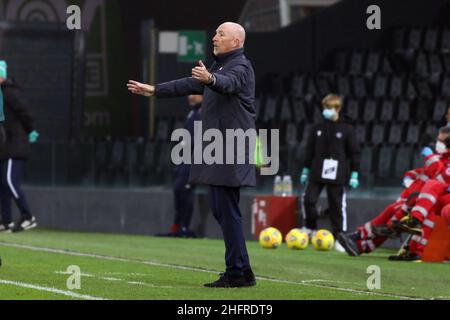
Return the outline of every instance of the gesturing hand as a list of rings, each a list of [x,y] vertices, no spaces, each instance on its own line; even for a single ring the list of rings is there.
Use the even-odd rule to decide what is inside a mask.
[[[202,82],[203,83],[207,84],[211,82],[212,75],[209,72],[201,60],[200,60],[198,66],[192,69],[192,77]]]
[[[151,85],[144,84],[136,81],[130,80],[127,84],[128,90],[134,94],[137,94],[145,96],[153,96],[155,92],[155,87]]]

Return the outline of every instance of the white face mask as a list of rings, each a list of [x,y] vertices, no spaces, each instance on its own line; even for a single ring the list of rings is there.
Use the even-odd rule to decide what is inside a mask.
[[[442,142],[441,141],[437,141],[435,147],[436,152],[438,152],[440,154],[447,152],[447,149],[446,145]]]

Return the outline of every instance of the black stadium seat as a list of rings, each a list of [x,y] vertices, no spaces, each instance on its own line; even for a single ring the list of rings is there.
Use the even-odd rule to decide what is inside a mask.
[[[383,143],[384,141],[385,130],[385,126],[382,124],[374,124],[372,128],[371,138],[370,142],[374,145],[378,145]]]
[[[418,49],[420,49],[422,44],[423,32],[423,30],[422,29],[414,28],[415,29],[410,29],[407,39],[407,48]]]
[[[372,74],[377,72],[380,68],[380,61],[381,56],[379,52],[370,52],[367,57],[367,61],[366,65],[365,72],[366,73]]]
[[[364,78],[360,77],[355,77],[353,80],[353,88],[354,96],[358,98],[366,97],[367,95],[367,91],[365,82]]]
[[[439,30],[430,28],[426,30],[425,35],[424,45],[424,49],[428,51],[434,51],[437,49],[438,39],[438,31]]]
[[[402,141],[402,128],[401,124],[392,123],[389,130],[388,141],[389,144],[400,144]]]
[[[403,87],[404,79],[400,76],[395,76],[391,78],[390,90],[389,95],[392,97],[401,97],[403,93]]]
[[[410,117],[410,114],[411,102],[407,100],[400,100],[398,104],[397,111],[397,120],[401,122],[405,122],[409,121]]]
[[[356,120],[358,119],[359,111],[359,101],[355,99],[349,99],[345,105],[344,110],[346,115],[347,115],[354,120]]]
[[[379,75],[375,79],[373,92],[373,96],[376,97],[383,97],[386,95],[387,83],[387,78],[388,77]]]
[[[444,118],[446,114],[448,107],[448,103],[444,100],[437,100],[434,105],[433,110],[433,112],[431,120],[435,122],[441,122]]]
[[[360,74],[362,73],[363,61],[363,54],[360,52],[353,52],[351,56],[349,70],[350,73],[355,74]]]
[[[293,108],[294,118],[297,123],[305,121],[307,116],[306,115],[306,109],[304,100],[300,99],[295,99],[293,102]]]
[[[393,120],[394,108],[394,101],[392,100],[383,100],[381,107],[381,109],[380,120],[383,122],[389,122]]]
[[[388,178],[392,176],[392,168],[394,151],[394,147],[390,147],[384,146],[380,148],[378,156],[377,176],[381,178]]]
[[[363,118],[364,122],[371,122],[375,120],[376,119],[377,109],[377,101],[370,99],[369,99],[365,101],[363,110],[364,110]]]
[[[357,139],[360,143],[364,143],[366,141],[367,131],[367,126],[363,124],[360,124],[356,126],[356,133]]]
[[[407,144],[416,144],[419,142],[419,138],[420,130],[419,125],[413,123],[409,123],[408,126],[406,134],[406,138],[405,140]]]
[[[448,50],[450,50],[450,29],[445,29],[442,31],[441,38],[441,49]]]
[[[404,173],[411,169],[412,163],[412,153],[413,151],[411,147],[403,146],[403,147],[396,149],[395,154],[394,175],[394,177],[401,177],[405,174]]]

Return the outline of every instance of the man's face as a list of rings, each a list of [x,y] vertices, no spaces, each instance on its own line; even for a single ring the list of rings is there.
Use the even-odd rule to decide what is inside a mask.
[[[213,41],[214,55],[219,55],[237,49],[239,46],[239,40],[235,36],[232,31],[230,26],[223,24],[216,30],[216,33],[212,40]]]

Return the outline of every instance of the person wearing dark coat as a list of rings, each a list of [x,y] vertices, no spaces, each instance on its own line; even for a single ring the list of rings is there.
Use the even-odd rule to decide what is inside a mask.
[[[34,128],[33,119],[23,101],[20,97],[19,87],[15,80],[11,78],[7,78],[6,69],[3,74],[0,66],[0,81],[3,98],[5,118],[4,126],[5,132],[5,143],[0,144],[0,201],[2,221],[0,225],[0,232],[16,232],[30,229],[37,226],[36,219],[31,213],[25,195],[22,190],[20,183],[20,179],[24,161],[28,158],[29,152],[29,144],[37,141],[39,135]],[[20,221],[16,224],[12,223],[11,204],[11,198],[14,198],[21,215]]]
[[[235,23],[228,22],[219,26],[213,39],[215,63],[208,70],[200,60],[199,65],[192,70],[192,77],[185,78],[155,85],[149,85],[130,80],[127,87],[132,93],[161,98],[177,97],[192,94],[203,94],[203,99],[201,117],[202,132],[211,129],[219,130],[223,138],[227,129],[255,130],[255,76],[251,64],[244,54],[245,31],[242,26]],[[246,287],[255,285],[256,283],[250,264],[242,228],[242,215],[239,207],[240,193],[240,188],[244,186],[256,186],[256,170],[250,155],[251,151],[245,149],[245,163],[236,162],[236,153],[233,164],[223,161],[227,164],[196,164],[195,156],[199,150],[194,150],[194,162],[191,167],[190,178],[191,183],[208,185],[210,202],[214,216],[221,226],[225,244],[225,253],[226,271],[222,273],[217,281],[204,285],[208,287]],[[224,159],[227,158],[224,147]]]
[[[333,231],[335,237],[347,228],[346,197],[345,188],[347,184],[352,188],[357,188],[359,184],[358,174],[360,162],[360,147],[356,137],[353,122],[340,114],[342,107],[342,97],[331,94],[322,100],[324,120],[312,126],[309,134],[305,152],[305,165],[301,175],[300,181],[306,188],[303,198],[303,213],[306,228],[312,231],[317,230],[317,223],[318,215],[316,206],[318,198],[323,188],[326,188],[329,205],[329,210]],[[336,240],[334,248],[338,251],[345,252],[344,248]]]

